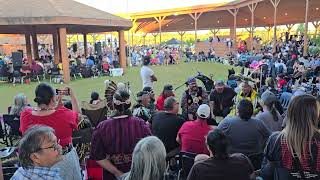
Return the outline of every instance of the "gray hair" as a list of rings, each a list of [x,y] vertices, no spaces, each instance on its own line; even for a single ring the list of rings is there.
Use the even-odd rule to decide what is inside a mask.
[[[17,94],[14,98],[14,105],[11,107],[10,114],[16,115],[20,116],[20,114],[25,108],[26,106],[27,108],[27,100],[26,102],[27,97],[22,93]]]
[[[30,157],[32,153],[34,153],[40,150],[42,144],[46,139],[53,140],[55,136],[54,132],[56,132],[52,128],[47,126],[35,125],[28,129],[19,143],[19,159],[22,167],[24,168],[28,168],[33,167],[33,163]]]
[[[164,109],[167,110],[172,110],[173,108],[174,103],[176,103],[177,102],[175,98],[173,96],[169,96],[171,97],[166,98],[164,102]]]
[[[144,138],[137,143],[134,150],[132,160],[131,170],[125,180],[163,180],[166,167],[166,151],[164,145],[160,139],[154,136],[150,136],[145,138]]]

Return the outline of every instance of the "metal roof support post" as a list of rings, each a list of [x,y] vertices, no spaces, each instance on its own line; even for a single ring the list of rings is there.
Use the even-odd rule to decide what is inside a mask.
[[[232,33],[233,44],[234,50],[238,49],[237,48],[237,37],[236,33],[237,25],[237,14],[239,10],[239,8],[234,8],[236,9],[228,9],[229,13],[232,15],[233,15],[234,18],[233,31],[232,30],[233,34]]]
[[[276,52],[277,40],[277,8],[281,0],[270,0],[270,1],[274,8],[274,30],[273,45],[273,52]]]
[[[253,44],[254,28],[254,13],[256,8],[258,4],[259,3],[251,3],[253,4],[249,4],[248,7],[251,13],[251,21],[250,34],[251,50],[252,53],[253,51]]]
[[[156,45],[156,41],[157,39],[158,33],[152,33],[152,36],[154,36],[154,45]]]
[[[287,31],[290,33],[292,29],[295,24],[287,24],[286,27],[287,27]]]
[[[143,45],[145,45],[145,41],[147,34],[147,33],[143,35]]]
[[[217,29],[213,28],[215,29],[210,29],[210,31],[214,36],[215,38],[217,34],[220,30],[221,29]]]
[[[177,33],[180,35],[180,42],[181,40],[180,45],[180,49],[182,52],[183,41],[183,37],[185,33],[186,32],[182,31]]]
[[[163,20],[167,17],[165,16],[160,16],[158,17],[154,17],[158,23],[159,25],[159,33],[160,37],[159,35],[160,39],[160,46],[162,42],[162,24]]]
[[[270,32],[272,28],[271,26],[266,26],[268,27],[264,27],[267,32],[267,39],[269,42],[270,38]]]
[[[309,19],[308,21],[309,7],[309,0],[306,0],[306,4],[305,17],[305,24],[304,39],[304,47],[303,56],[307,56],[308,54],[308,23]]]
[[[320,26],[320,21],[314,21],[316,22],[312,22],[313,26],[315,27],[315,31],[314,38],[315,40],[317,38],[318,30]]]
[[[194,21],[194,25],[195,37],[195,43],[196,43],[198,39],[197,36],[198,24],[197,26],[198,20],[202,14],[203,12],[198,13],[198,12],[193,13],[195,14],[190,13],[192,14],[189,14]]]

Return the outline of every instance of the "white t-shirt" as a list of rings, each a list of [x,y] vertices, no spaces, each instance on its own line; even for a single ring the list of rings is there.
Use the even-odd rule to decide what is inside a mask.
[[[151,76],[155,74],[154,73],[152,69],[146,66],[142,66],[140,73],[142,81],[143,87],[143,88],[146,87],[152,87],[153,89],[153,83],[151,79]]]

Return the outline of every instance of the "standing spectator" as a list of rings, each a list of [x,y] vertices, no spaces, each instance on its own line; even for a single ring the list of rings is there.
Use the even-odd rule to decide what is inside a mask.
[[[164,110],[164,102],[166,98],[173,96],[175,96],[173,92],[173,88],[172,85],[165,85],[162,92],[158,98],[157,97],[156,107],[158,111],[160,111]]]
[[[205,104],[208,103],[208,95],[204,88],[198,86],[194,77],[191,77],[187,79],[188,89],[183,93],[181,101],[182,114],[186,119],[191,120],[195,120],[197,116],[196,113],[198,108],[201,104]]]
[[[163,180],[166,168],[166,151],[164,146],[160,139],[154,136],[150,136],[145,138],[144,138],[138,142],[134,149],[132,157],[132,163],[130,172],[121,180]]]
[[[265,126],[263,122],[252,118],[253,112],[253,107],[252,103],[248,100],[244,99],[239,102],[238,107],[238,116],[224,119],[217,127],[222,130],[231,140],[230,153],[242,153],[248,156],[252,154],[255,154],[263,152],[264,145],[266,141],[270,134],[269,129]]]
[[[272,132],[277,131],[281,131],[282,129],[283,118],[281,116],[277,109],[277,105],[276,105],[278,100],[276,96],[271,92],[267,90],[261,96],[261,103],[260,103],[263,108],[263,112],[260,112],[256,117],[257,119],[262,121]]]
[[[210,115],[210,108],[207,104],[204,104],[200,105],[197,111],[197,120],[193,121],[185,122],[180,129],[176,138],[177,142],[181,144],[181,151],[186,152],[190,152],[200,154],[209,154],[209,152],[206,146],[205,141],[205,137],[208,133],[209,131],[213,129],[212,127],[207,124],[207,121]]]
[[[101,122],[96,128],[92,136],[90,158],[97,161],[98,164],[104,169],[103,174],[103,180],[115,180],[119,177],[123,175],[123,173],[129,171],[132,157],[132,153],[135,146],[139,139],[143,138],[147,136],[152,135],[148,126],[143,120],[138,118],[132,117],[130,108],[131,104],[129,92],[121,90],[123,91],[118,91],[114,94],[113,103],[116,111],[112,117],[106,120]]]
[[[145,57],[144,58],[143,65],[140,72],[141,77],[143,86],[142,88],[149,87],[153,88],[153,82],[157,81],[157,79],[152,69],[147,66],[150,64],[150,58],[151,57],[147,56]]]
[[[10,113],[9,114],[11,115],[20,116],[20,113],[24,111],[26,108],[30,108],[27,101],[27,97],[22,93],[17,94],[14,98],[14,105],[12,105],[10,109]]]
[[[179,104],[174,97],[169,97],[165,100],[164,107],[164,111],[160,111],[156,113],[152,116],[152,131],[153,135],[154,135],[161,139],[165,146],[168,153],[173,150],[179,147],[180,145],[176,142],[176,138],[179,130],[184,122],[183,118],[180,116],[178,116],[179,106]]]
[[[233,89],[229,88],[231,87],[226,87],[223,81],[222,80],[218,80],[215,85],[215,89],[210,93],[209,98],[209,102],[212,114],[212,115],[216,116],[220,116],[225,117],[230,113],[231,109],[234,104],[233,99],[236,95],[236,94]]]
[[[14,174],[11,180],[36,180],[40,179],[51,180],[62,180],[60,173],[59,173],[61,169],[54,167],[54,163],[55,164],[62,160],[62,148],[59,144],[56,137],[53,129],[49,127],[45,126],[34,126],[28,129],[19,143],[19,159],[21,166]]]
[[[298,179],[320,179],[320,171],[319,167],[320,161],[320,135],[318,127],[319,121],[319,102],[315,97],[308,95],[302,95],[294,98],[289,105],[287,113],[287,126],[280,132],[275,133],[270,136],[265,149],[264,158],[261,171],[264,180]]]
[[[249,159],[244,155],[239,153],[233,154],[229,154],[228,151],[229,144],[226,136],[220,129],[216,129],[209,132],[206,138],[206,143],[211,156],[206,156],[206,160],[196,163],[192,168],[187,179],[188,180],[206,180],[213,179],[234,180],[234,179],[241,180],[249,180],[250,176],[253,172],[253,168]],[[195,158],[197,159],[201,156],[199,155]]]
[[[50,85],[44,83],[40,83],[37,87],[35,91],[35,97],[34,101],[37,103],[37,107],[32,109],[27,109],[21,113],[20,124],[20,130],[23,134],[31,127],[35,125],[45,125],[50,127],[55,130],[55,134],[60,141],[59,143],[62,147],[64,157],[63,160],[53,166],[60,168],[60,174],[62,179],[74,180],[78,180],[82,177],[79,163],[79,159],[75,149],[72,144],[72,134],[73,130],[77,129],[78,118],[78,114],[79,110],[77,100],[71,88],[63,89],[70,93],[70,96],[73,110],[70,110],[64,107],[62,101],[62,95],[55,96],[55,93],[53,89]],[[56,100],[58,98],[58,106],[55,108]]]

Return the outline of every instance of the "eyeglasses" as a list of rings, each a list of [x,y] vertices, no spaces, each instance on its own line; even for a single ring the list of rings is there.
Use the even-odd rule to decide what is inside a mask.
[[[60,139],[57,141],[52,145],[48,147],[40,148],[39,148],[35,151],[33,152],[37,152],[47,149],[54,149],[52,150],[57,151],[59,148]]]

